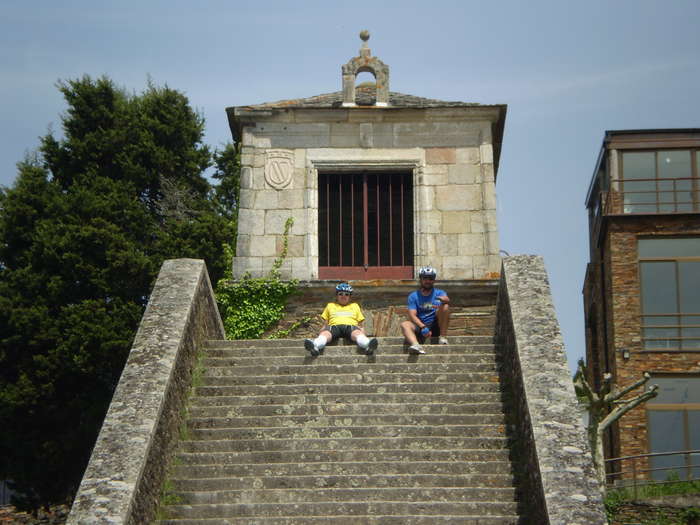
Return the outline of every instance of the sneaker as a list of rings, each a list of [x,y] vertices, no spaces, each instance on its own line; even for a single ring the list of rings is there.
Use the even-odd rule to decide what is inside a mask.
[[[312,357],[318,357],[320,353],[318,349],[316,347],[313,340],[309,339],[305,339],[304,344],[305,348],[309,353]]]
[[[425,354],[425,352],[421,346],[420,344],[416,344],[409,346],[409,352],[412,354]]]
[[[371,338],[373,339],[370,339],[368,347],[365,350],[365,354],[369,356],[373,355],[378,346],[378,340],[375,338]]]
[[[439,337],[438,341],[440,345],[445,345],[449,344],[447,339],[448,338],[440,336],[442,337]]]

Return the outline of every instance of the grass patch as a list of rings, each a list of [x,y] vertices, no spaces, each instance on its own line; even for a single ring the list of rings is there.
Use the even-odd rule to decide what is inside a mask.
[[[636,490],[632,487],[612,488],[608,490],[604,499],[605,509],[608,518],[611,522],[620,516],[623,505],[671,496],[696,495],[700,494],[700,480],[684,481],[680,480],[677,473],[673,472],[667,477],[666,482],[638,485]],[[657,525],[678,525],[695,524],[700,517],[700,507],[690,507],[680,511],[677,516],[663,516],[663,512],[650,521],[640,521],[642,525],[650,524]]]

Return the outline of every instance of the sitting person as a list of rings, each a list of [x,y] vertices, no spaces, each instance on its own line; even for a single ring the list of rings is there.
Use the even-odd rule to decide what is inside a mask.
[[[316,339],[306,339],[303,344],[312,357],[316,357],[321,353],[328,342],[334,341],[340,337],[352,340],[367,355],[372,355],[378,346],[378,342],[376,338],[369,339],[362,328],[362,323],[365,319],[358,304],[350,301],[353,289],[349,283],[341,283],[336,286],[336,298],[335,302],[328,303],[321,315],[326,323]]]
[[[445,291],[433,287],[437,273],[434,268],[428,266],[420,269],[419,274],[420,288],[408,295],[408,312],[409,320],[402,322],[401,327],[406,341],[409,345],[409,352],[416,354],[425,354],[421,344],[430,337],[438,337],[439,344],[448,344],[447,338],[442,335],[447,333],[449,322],[449,312],[448,308],[449,298]]]

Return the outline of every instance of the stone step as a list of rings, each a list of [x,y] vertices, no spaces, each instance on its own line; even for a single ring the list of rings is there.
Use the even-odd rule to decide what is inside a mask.
[[[354,355],[348,354],[330,356],[325,354],[313,361],[306,352],[299,352],[295,355],[284,355],[272,356],[268,354],[255,356],[247,356],[238,351],[237,355],[209,357],[202,359],[201,364],[204,368],[252,366],[258,365],[291,366],[307,366],[311,363],[323,366],[332,365],[336,366],[343,365],[364,364],[368,362],[365,355],[361,354]],[[432,353],[419,356],[402,353],[389,354],[385,352],[378,352],[374,357],[373,363],[380,364],[393,364],[404,363],[427,364],[455,363],[476,364],[486,364],[493,365],[497,362],[494,353],[483,352],[477,353],[446,353],[438,354]]]
[[[510,466],[507,461],[471,461],[462,463],[453,461],[440,462],[434,461],[401,461],[391,462],[387,461],[369,462],[356,461],[332,463],[323,462],[254,464],[210,465],[175,465],[172,470],[173,477],[190,479],[244,476],[269,476],[324,475],[419,474],[511,474]]]
[[[193,429],[214,428],[225,428],[284,427],[291,429],[336,428],[342,426],[407,425],[427,425],[433,427],[449,425],[496,425],[505,423],[503,414],[459,414],[455,415],[447,414],[380,414],[370,414],[339,416],[281,416],[205,418],[189,417],[187,423],[189,428]]]
[[[239,524],[259,525],[334,524],[338,525],[468,523],[486,525],[517,524],[517,507],[493,339],[489,336],[450,336],[450,345],[426,345],[427,355],[409,355],[401,337],[382,337],[376,356],[365,356],[353,344],[330,345],[318,359],[309,357],[301,340],[208,341],[200,366],[202,370],[190,399],[185,430],[170,469],[170,494],[177,503],[165,506],[163,524]]]
[[[507,488],[443,488],[372,488],[330,488],[258,490],[254,489],[219,491],[177,491],[171,492],[181,505],[259,503],[267,503],[358,502],[397,501],[411,502],[428,501],[441,501],[468,502],[473,501],[508,502],[515,501],[515,489],[511,487]]]
[[[409,353],[407,345],[380,345],[376,351],[376,355],[412,357],[414,359],[431,355],[447,355],[494,354],[495,348],[492,344],[476,345],[422,345],[426,353],[422,356],[417,356]],[[302,342],[292,347],[279,347],[257,346],[204,349],[203,355],[213,358],[263,357],[285,357],[303,356],[310,357]],[[363,356],[363,352],[355,345],[326,346],[321,357],[340,357]]]
[[[235,428],[218,428],[188,429],[189,439],[198,440],[274,439],[297,438],[362,438],[385,437],[429,437],[433,436],[452,437],[503,437],[505,433],[505,425],[446,425],[434,428],[430,427],[417,427],[409,425],[383,425],[378,427],[356,426],[324,427],[309,428],[305,427],[297,428],[281,427]]]
[[[425,396],[422,403],[382,403],[380,398],[374,403],[361,403],[353,404],[351,400],[326,404],[268,405],[261,406],[256,404],[233,406],[190,406],[187,416],[195,418],[215,417],[276,416],[342,415],[377,414],[489,414],[503,413],[503,406],[500,401],[489,403],[436,403],[429,396]]]
[[[232,377],[236,376],[255,377],[271,375],[292,376],[340,375],[345,374],[402,374],[419,372],[423,375],[447,372],[455,373],[488,374],[492,377],[496,374],[496,363],[456,363],[452,362],[434,363],[411,362],[395,363],[379,363],[372,357],[364,356],[363,360],[352,363],[339,364],[329,360],[312,362],[300,365],[281,365],[267,361],[249,365],[206,367],[201,374],[200,378],[219,377]]]
[[[177,453],[176,457],[180,465],[189,466],[233,465],[255,463],[269,465],[283,463],[349,463],[361,461],[374,463],[392,461],[403,461],[407,462],[420,461],[446,462],[453,461],[500,461],[507,462],[509,450],[487,450],[483,449],[469,450],[460,449],[442,450],[429,449],[425,450],[369,450],[355,449],[348,450],[277,451],[235,452]]]
[[[179,451],[189,453],[222,452],[287,451],[342,450],[392,450],[400,449],[409,450],[442,449],[502,450],[508,448],[508,439],[499,437],[436,437],[422,438],[383,437],[379,438],[362,438],[358,439],[348,438],[275,439],[255,440],[211,440],[197,441],[191,440],[180,442]]]
[[[426,474],[408,473],[410,474],[346,475],[322,474],[314,475],[245,477],[247,476],[184,479],[180,478],[171,478],[171,485],[175,491],[224,491],[229,490],[294,488],[298,489],[335,488],[402,487],[425,488],[437,487],[508,488],[513,486],[513,475],[510,473]]]
[[[401,393],[362,393],[340,394],[305,394],[242,396],[213,395],[205,396],[192,396],[189,401],[190,413],[194,414],[193,409],[198,408],[222,406],[231,407],[253,405],[261,408],[271,405],[294,407],[301,405],[322,405],[327,406],[337,404],[377,404],[381,403],[394,404],[411,404],[444,403],[462,404],[466,405],[488,403],[501,403],[501,392],[451,393],[425,393],[403,392]]]
[[[284,385],[297,384],[301,385],[318,384],[346,384],[358,383],[362,384],[395,383],[460,383],[464,384],[498,382],[498,376],[493,372],[489,373],[451,372],[426,373],[416,372],[376,373],[370,370],[356,373],[328,374],[296,374],[280,375],[276,374],[248,376],[212,376],[204,375],[200,380],[201,386],[272,385]]]
[[[169,505],[167,510],[170,517],[193,518],[287,517],[328,516],[333,515],[356,516],[370,516],[379,514],[399,516],[421,515],[426,516],[436,515],[443,516],[502,516],[515,515],[517,510],[515,502],[440,502],[426,501],[412,502],[398,501],[394,502],[384,501],[380,502],[351,502],[277,503],[233,504]]]
[[[323,383],[282,385],[278,384],[266,385],[224,386],[220,385],[200,386],[193,389],[196,396],[247,396],[320,394],[321,395],[356,394],[411,393],[436,393],[435,383],[399,383],[395,381],[380,383],[354,384]],[[476,383],[452,382],[440,382],[439,387],[439,393],[458,393],[464,395],[475,393],[492,393],[500,391],[500,384],[494,381]]]
[[[297,339],[257,339],[253,340],[207,340],[204,346],[205,351],[212,349],[222,349],[245,348],[255,347],[256,348],[298,348],[303,345],[303,340]],[[489,345],[493,343],[493,335],[485,335],[481,336],[449,336],[450,345]],[[400,346],[404,344],[404,337],[378,337],[380,345],[395,345]],[[345,346],[355,346],[343,340],[339,340],[333,345],[329,345],[328,349]],[[435,343],[438,341],[431,341]]]
[[[339,515],[323,516],[254,518],[250,517],[236,518],[197,518],[167,519],[156,522],[160,525],[439,525],[448,524],[453,525],[457,523],[461,525],[515,525],[521,523],[517,515],[499,516],[461,515],[440,516],[436,515],[425,516],[413,515],[391,516],[379,514],[370,515],[338,516]]]

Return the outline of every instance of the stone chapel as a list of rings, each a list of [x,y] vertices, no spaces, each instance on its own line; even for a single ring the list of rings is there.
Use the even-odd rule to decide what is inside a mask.
[[[342,66],[342,91],[306,98],[226,108],[234,140],[241,143],[241,183],[237,246],[233,277],[265,275],[283,250],[285,225],[290,217],[294,222],[287,236],[288,253],[281,270],[282,277],[307,281],[331,279],[335,280],[414,279],[420,266],[431,265],[437,269],[441,280],[494,279],[500,270],[495,187],[507,105],[441,101],[389,91],[389,67],[372,53],[368,46],[369,32],[359,34],[363,42],[358,54]],[[356,76],[364,71],[373,74],[375,83],[356,85]]]

